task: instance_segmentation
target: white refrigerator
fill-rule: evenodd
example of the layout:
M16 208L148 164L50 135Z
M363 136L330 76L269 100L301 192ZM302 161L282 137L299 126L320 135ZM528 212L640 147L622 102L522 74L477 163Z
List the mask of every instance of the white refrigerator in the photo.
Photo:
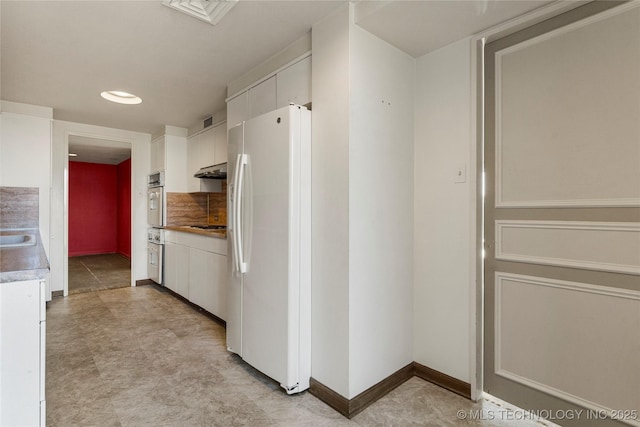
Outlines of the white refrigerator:
M311 113L305 107L290 105L244 122L230 129L228 143L228 245L229 281L227 327L227 347L251 365L276 381L290 394L301 392L309 387L311 356L310 352L311 314Z

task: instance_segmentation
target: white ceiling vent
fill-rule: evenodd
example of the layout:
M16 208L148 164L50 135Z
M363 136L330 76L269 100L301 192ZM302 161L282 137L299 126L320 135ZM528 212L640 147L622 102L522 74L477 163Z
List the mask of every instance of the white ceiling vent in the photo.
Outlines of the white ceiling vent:
M167 6L209 23L215 25L223 18L225 14L234 7L238 0L164 0L163 4Z

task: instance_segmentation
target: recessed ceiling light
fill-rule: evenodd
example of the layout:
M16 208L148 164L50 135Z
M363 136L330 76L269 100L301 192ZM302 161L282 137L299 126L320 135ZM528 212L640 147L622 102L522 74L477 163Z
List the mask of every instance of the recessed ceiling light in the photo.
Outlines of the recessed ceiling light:
M79 155L75 153L69 153L68 156L71 157L76 157Z
M141 98L135 95L126 92L120 91L106 91L101 93L101 96L105 99L110 101L123 104L139 104L143 101Z

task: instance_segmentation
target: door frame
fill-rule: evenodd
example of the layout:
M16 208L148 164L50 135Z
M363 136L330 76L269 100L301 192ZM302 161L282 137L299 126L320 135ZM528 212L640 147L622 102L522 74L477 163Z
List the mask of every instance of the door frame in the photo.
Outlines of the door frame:
M486 44L510 35L592 2L579 0L574 2L555 2L490 28L471 37L471 46L470 51L471 61L470 71L471 75L470 96L470 155L471 173L475 178L475 187L471 193L471 211L476 213L471 215L471 236L470 255L471 277L475 278L470 285L470 356L470 368L471 400L476 401L482 398L484 386L483 370L484 366L484 261L484 136L484 60L484 48ZM616 6L626 2L618 1Z
M150 134L78 123L53 120L52 147L52 236L51 253L52 287L58 291L62 290L64 297L68 296L68 165L69 136L74 135L128 143L131 148L131 286L135 286L137 280L146 279L146 202L147 178L150 162Z

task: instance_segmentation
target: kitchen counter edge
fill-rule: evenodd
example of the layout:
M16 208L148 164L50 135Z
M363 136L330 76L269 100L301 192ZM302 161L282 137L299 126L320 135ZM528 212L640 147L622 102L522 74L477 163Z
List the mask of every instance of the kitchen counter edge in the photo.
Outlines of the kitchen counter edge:
M45 279L50 272L49 263L41 241L40 235L37 229L32 230L37 233L37 244L32 246L15 248L8 248L0 249L0 283L6 283L24 281ZM23 229L6 229L2 231L9 234L17 232Z

